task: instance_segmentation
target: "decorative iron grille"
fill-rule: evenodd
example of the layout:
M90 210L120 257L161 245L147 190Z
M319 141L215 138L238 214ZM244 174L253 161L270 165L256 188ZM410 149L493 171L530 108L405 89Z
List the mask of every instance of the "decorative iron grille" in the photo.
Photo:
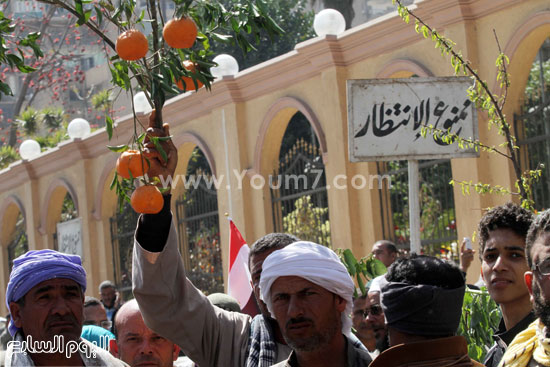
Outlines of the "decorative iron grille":
M293 147L283 154L277 167L268 181L271 194L274 231L295 234L299 239L312 241L330 247L330 229L328 199L325 172L319 147L302 139L297 140Z
M220 243L219 222L217 192L213 185L213 178L209 169L197 168L192 175L186 177L187 182L194 182L176 202L176 211L180 244L180 248L186 268L188 277L196 287L206 294L224 291L223 272Z
M13 264L13 260L28 251L28 240L25 229L25 222L21 213L20 213L17 220L14 233L12 236L12 239L9 243L7 248L8 250L9 272L10 274Z
M521 163L522 170L532 170L542 168L542 174L539 180L532 185L532 194L536 209L540 210L550 208L550 176L548 172L550 165L550 39L547 39L543 44L531 69L525 92L523 110L521 115L514 115L514 127L520 149Z
M419 162L420 190L421 229L421 243L423 253L458 260L458 248L451 246L451 242L456 242L457 238L453 189L449 182L452 177L450 160L428 160ZM391 187L380 190L381 211L384 237L395 243L400 249L410 249L408 191L408 174L407 161L392 161L390 162L377 162L378 170L380 175L389 175L391 179Z
M110 218L110 225L113 260L115 283L124 300L133 298L131 290L132 288L132 256L134 240L134 233L136 229L139 216L131 207L128 202L124 202L123 210L117 212L114 216Z

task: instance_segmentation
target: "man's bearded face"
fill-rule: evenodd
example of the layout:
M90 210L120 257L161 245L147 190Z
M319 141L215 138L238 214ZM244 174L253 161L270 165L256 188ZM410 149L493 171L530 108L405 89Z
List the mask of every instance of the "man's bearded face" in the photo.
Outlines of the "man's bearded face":
M535 314L541 321L546 327L550 327L550 302L544 298L539 285L537 281L533 278L533 286L532 286L534 302L534 310Z

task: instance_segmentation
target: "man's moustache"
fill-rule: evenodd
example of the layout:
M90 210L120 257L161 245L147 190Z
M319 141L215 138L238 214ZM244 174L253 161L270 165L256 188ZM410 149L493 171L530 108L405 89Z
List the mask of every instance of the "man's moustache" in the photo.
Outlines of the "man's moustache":
M289 320L286 324L286 329L295 324L304 323L306 323L305 322L313 324L313 320L312 320L308 318L302 317L300 318L294 318Z
M46 327L48 327L53 323L61 322L66 323L64 322L72 323L76 325L78 325L78 323L75 317L71 314L68 314L64 316L56 315L54 315L46 319Z
M160 365L160 361L155 357L151 355L147 354L144 354L137 357L132 364L133 365L137 365L141 363L155 363L158 365Z

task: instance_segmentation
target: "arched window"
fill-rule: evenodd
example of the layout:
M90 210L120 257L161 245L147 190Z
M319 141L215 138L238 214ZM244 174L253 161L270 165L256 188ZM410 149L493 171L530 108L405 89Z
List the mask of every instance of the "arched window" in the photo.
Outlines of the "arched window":
M186 267L187 275L194 285L206 294L224 291L223 271L221 253L217 193L211 169L205 156L201 149L195 147L189 160L185 178L185 191L176 202L176 213L178 225L178 231L180 238L180 248Z
M290 120L282 140L279 158L272 176L268 179L271 193L274 231L291 233L303 240L308 240L330 247L330 229L328 199L326 185L325 170L317 137L308 120L301 112L297 112Z
M550 37L543 42L532 65L524 94L524 102L520 114L514 116L516 133L520 147L522 170L537 169L544 165L541 178L533 186L533 197L536 209L540 210L550 208L550 175L548 171L550 164Z

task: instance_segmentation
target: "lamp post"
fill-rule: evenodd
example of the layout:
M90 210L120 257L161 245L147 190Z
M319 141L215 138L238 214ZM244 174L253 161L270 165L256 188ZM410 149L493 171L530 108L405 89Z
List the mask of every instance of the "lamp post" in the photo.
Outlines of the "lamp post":
M76 138L82 139L89 135L91 131L88 121L82 118L74 118L69 124L67 130L69 137L73 139L78 139Z
M338 35L344 32L346 24L344 16L341 13L334 9L324 9L315 15L313 26L316 33L319 37L323 37L326 35Z
M226 54L220 54L213 59L214 62L218 64L218 66L212 67L210 70L211 74L217 79L221 79L226 75L236 75L239 71L239 67L238 63L235 58L230 55Z
M28 139L28 140L23 141L21 145L20 144L19 153L20 155L23 160L30 160L36 158L41 155L41 150L40 146L38 142L32 139Z

